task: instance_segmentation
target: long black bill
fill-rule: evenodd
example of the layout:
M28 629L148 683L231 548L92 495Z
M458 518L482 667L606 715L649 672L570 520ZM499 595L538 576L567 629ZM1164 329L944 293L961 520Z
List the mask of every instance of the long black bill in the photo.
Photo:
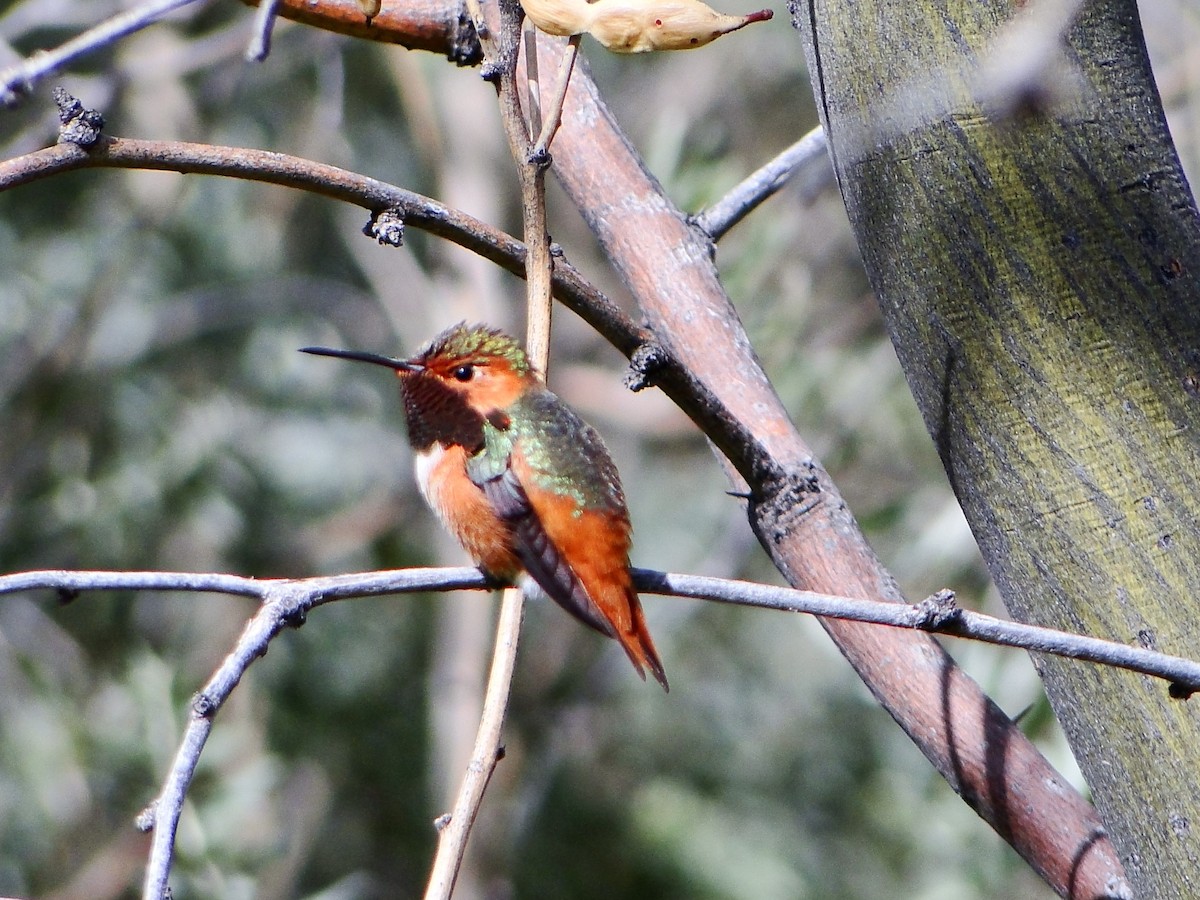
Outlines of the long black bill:
M343 350L320 347L306 347L300 348L300 352L318 355L365 362L384 366L396 371L420 372L425 368L421 365L407 360L397 359L373 353L361 351Z

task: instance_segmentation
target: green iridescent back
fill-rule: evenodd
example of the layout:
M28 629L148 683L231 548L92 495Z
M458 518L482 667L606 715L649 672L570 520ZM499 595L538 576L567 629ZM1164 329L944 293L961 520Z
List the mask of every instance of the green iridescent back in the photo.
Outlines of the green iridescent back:
M571 497L580 509L604 510L625 516L625 502L617 470L599 434L550 391L540 387L528 391L510 408L511 426L503 431L486 422L484 426L485 449L473 462L480 472L496 473L497 466L502 469L516 442L529 465L537 487L559 495Z

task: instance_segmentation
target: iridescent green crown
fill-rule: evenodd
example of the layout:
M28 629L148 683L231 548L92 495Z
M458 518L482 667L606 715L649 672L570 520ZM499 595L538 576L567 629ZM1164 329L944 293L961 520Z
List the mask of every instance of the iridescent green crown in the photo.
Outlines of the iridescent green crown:
M419 351L418 359L424 360L435 356L466 360L490 356L498 357L507 361L518 375L527 375L531 369L527 356L515 339L499 330L482 324L469 325L464 322L453 326L440 333Z

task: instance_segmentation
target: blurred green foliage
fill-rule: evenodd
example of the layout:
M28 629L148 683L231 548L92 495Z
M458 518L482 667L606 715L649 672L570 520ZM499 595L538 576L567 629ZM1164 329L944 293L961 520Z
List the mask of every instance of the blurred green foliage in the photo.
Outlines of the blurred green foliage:
M416 496L392 382L359 369L299 356L296 347L317 342L400 354L459 318L520 327L520 285L462 252L410 231L405 249L380 248L360 235L362 213L274 187L172 174L94 171L53 178L0 196L0 555L3 572L45 567L218 570L266 577L462 561ZM650 597L645 605L674 687L669 697L635 679L617 648L537 604L527 614L503 761L492 783L460 883L459 897L686 898L1029 898L1048 892L929 769L808 620ZM367 898L417 895L473 732L494 607L490 597L474 595L362 600L321 608L302 629L281 635L219 714L179 831L174 897ZM67 606L35 594L0 599L0 894L16 897L136 897L147 844L130 823L159 787L180 735L189 698L229 648L252 608L244 599L147 594L83 596ZM247 145L312 157L428 193L517 232L517 199L489 86L440 60L282 23L264 65L242 62L252 12L237 3L211 3L183 13L73 67L60 83L106 116L113 135ZM835 191L820 185L793 185L732 232L720 248L721 271L771 375L887 561L914 597L950 584L970 604L995 609L988 584L881 329ZM692 54L618 60L585 43L596 76L635 143L681 207L696 211L815 123L800 46L783 16ZM564 312L557 320L552 384L604 432L624 473L637 531L635 563L667 569L775 580L703 439L660 397L624 393L618 356ZM33 1L0 4L1 46L24 55L116 10L108 0L62 0L51 23ZM953 651L1012 714L1042 701L1031 666L1017 654L957 645ZM52 143L57 122L46 83L20 109L0 112L4 157ZM603 288L626 302L575 212L552 191L553 236ZM1189 43L1176 23L1158 60L1177 129L1195 136L1193 86L1178 60ZM1029 718L1047 753L1070 771L1067 753L1046 714ZM1179 14L1195 44L1195 12Z

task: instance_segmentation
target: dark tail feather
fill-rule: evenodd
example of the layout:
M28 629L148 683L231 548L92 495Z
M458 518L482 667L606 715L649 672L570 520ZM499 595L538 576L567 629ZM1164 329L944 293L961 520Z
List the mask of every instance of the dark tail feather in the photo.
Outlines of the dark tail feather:
M665 671L646 624L641 606L636 594L632 594L631 599L632 627L631 632L619 635L618 639L640 676L645 680L645 668L649 668L651 673L667 693L669 686Z

